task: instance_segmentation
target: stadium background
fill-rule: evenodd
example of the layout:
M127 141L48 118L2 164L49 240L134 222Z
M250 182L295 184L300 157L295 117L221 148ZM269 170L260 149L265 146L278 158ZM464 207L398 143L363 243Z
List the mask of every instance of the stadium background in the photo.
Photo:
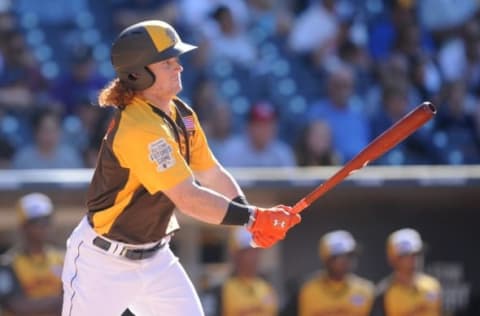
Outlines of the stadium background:
M305 219L281 245L265 252L262 270L276 283L285 299L296 284L320 266L316 254L316 244L320 235L331 229L349 229L362 245L358 273L376 282L388 272L384 252L385 237L394 229L408 226L418 229L428 244L426 267L443 282L446 292L446 307L457 315L478 315L479 257L476 250L479 196L480 128L480 26L477 1L383 1L379 0L305 1L282 0L216 1L185 0L181 1L0 0L0 168L0 225L3 249L15 240L14 200L24 192L37 190L49 193L57 205L56 242L60 245L83 212L83 198L108 113L94 106L98 90L114 76L109 61L109 45L122 26L147 18L165 19L176 27L184 40L199 45L197 52L182 59L184 86L182 95L198 112L212 142L224 140L214 133L219 120L215 113L219 108L228 109L231 116L230 137L246 136L249 109L258 101L269 101L278 111L279 138L297 155L303 129L329 97L326 87L329 74L342 64L354 69L354 86L348 98L348 104L371 131L369 139L388 122L382 99L388 90L407 99L411 108L423 100L431 100L440 108L435 122L425 127L418 142L398 147L379 161L377 166L363 171L318 202L305 213ZM226 162L245 187L250 200L260 204L293 203L335 171L335 167L322 166L311 169L240 169ZM228 270L224 239L227 230L203 225L182 217L184 228L176 237L175 248L200 290L206 283L218 281ZM41 109L52 109L61 120L61 143L77 155L74 163L55 167L83 169L79 170L24 171L36 167L19 163L19 153L35 140L31 121ZM224 35L218 23L225 12L233 13L235 39ZM330 163L342 164L346 157L340 158ZM320 7L324 19L316 19ZM357 132L341 126L353 135ZM302 31L301 21L308 32Z

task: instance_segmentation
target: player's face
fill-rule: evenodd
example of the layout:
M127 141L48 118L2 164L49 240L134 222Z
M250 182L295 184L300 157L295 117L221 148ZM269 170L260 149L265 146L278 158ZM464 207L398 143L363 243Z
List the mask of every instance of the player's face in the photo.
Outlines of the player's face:
M268 121L251 122L248 127L249 136L252 143L255 148L262 150L268 146L275 138L277 133L277 129L276 120Z
M345 254L341 255L335 256L329 259L327 263L327 267L329 274L333 277L337 279L341 279L342 278L352 271L354 263L354 254Z
M181 75L183 68L180 63L178 57L172 57L172 58L156 63L152 64L148 66L150 70L154 73L155 77L155 81L153 85L146 90L160 98L170 98L178 94L182 90Z
M409 255L405 255L399 256L396 260L395 265L395 269L402 272L406 273L410 273L410 274L415 272L420 268L421 256L418 254L407 254Z
M238 274L244 276L248 276L252 277L256 275L257 271L258 259L259 259L258 255L259 255L258 249L250 248L248 249L243 249L236 252L234 260L235 260L235 268Z
M47 240L50 230L51 224L50 226L51 221L51 217L43 217L38 219L30 220L24 224L24 231L27 242L31 243L42 244Z

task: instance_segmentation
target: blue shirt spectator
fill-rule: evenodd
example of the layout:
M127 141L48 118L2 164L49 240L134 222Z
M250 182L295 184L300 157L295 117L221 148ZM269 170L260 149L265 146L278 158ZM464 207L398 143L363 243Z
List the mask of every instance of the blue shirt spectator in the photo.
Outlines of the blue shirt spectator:
M340 154L342 161L348 161L361 151L368 143L369 133L368 122L364 113L358 108L353 105L353 74L352 69L346 66L340 66L330 72L327 86L328 96L320 102L313 104L307 114L309 120L321 119L328 123L332 131L332 136L334 149Z

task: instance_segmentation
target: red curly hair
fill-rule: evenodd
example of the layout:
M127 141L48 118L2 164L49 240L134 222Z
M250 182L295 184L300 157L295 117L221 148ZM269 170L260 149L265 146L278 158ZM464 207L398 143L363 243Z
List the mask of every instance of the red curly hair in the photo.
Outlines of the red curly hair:
M106 85L107 86L100 91L98 98L98 104L102 107L113 106L122 109L131 102L135 95L135 91L125 86L120 80L121 79L116 78Z

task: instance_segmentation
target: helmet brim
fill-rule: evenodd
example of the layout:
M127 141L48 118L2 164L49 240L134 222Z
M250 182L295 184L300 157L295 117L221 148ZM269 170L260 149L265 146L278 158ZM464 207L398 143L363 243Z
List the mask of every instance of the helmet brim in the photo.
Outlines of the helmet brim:
M189 44L183 42L179 42L174 45L164 50L155 56L155 58L149 64L158 62L174 57L176 57L193 50L197 48L197 46Z

